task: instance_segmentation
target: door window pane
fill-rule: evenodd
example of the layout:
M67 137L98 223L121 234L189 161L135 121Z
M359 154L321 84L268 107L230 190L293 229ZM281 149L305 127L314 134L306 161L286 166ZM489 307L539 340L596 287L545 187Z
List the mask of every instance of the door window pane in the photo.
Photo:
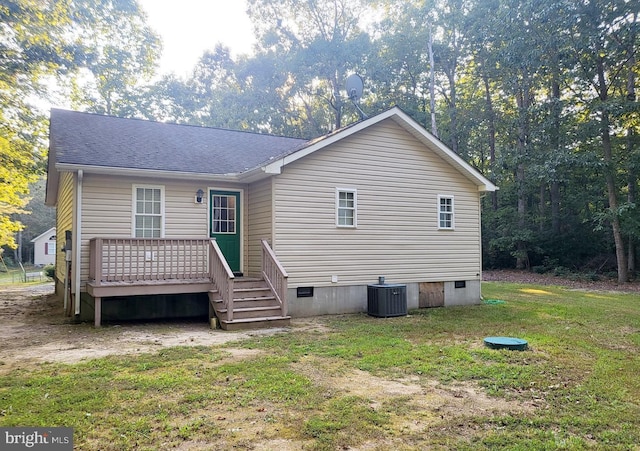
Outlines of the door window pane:
M236 200L235 195L212 195L212 229L214 233L227 233L232 234L236 233L236 220L237 216L236 207Z

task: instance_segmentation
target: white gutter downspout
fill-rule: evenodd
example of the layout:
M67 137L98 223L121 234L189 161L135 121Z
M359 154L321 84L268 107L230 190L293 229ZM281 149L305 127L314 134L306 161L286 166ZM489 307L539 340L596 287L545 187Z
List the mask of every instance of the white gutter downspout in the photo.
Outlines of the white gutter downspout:
M77 175L77 182L75 203L76 209L75 223L73 229L73 243L72 247L74 255L73 276L75 299L75 314L76 316L80 314L80 290L81 282L80 278L81 270L81 248L82 226L82 192L83 170L78 170Z

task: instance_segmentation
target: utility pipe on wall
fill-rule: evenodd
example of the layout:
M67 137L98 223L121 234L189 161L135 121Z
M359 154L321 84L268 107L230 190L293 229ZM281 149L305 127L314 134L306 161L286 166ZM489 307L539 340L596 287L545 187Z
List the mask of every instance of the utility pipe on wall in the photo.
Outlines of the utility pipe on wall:
M81 248L82 226L82 196L83 174L83 170L78 170L77 175L76 193L75 200L76 212L74 220L75 222L73 229L74 232L72 238L74 242L72 247L74 256L72 264L73 270L73 276L75 307L75 314L76 316L80 314L80 290L81 282L80 278L81 270Z

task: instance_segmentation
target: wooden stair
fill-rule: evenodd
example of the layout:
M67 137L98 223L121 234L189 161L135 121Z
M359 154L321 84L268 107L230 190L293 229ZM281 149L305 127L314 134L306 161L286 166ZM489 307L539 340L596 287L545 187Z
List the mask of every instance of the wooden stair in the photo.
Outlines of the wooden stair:
M225 330L241 330L288 326L290 322L290 316L282 316L281 308L267 283L263 279L247 278L234 278L233 320L227 320L227 309L224 305L221 297L217 290L209 290L210 311L215 312L220 327Z

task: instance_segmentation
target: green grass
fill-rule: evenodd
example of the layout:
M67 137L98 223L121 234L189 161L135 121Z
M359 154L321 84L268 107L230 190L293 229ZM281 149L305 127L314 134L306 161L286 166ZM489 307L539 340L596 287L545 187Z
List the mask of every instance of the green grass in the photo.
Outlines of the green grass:
M38 268L31 266L25 266L25 270L27 273L32 272L43 272L43 276L40 278L34 278L25 283L24 280L24 272L19 268L9 268L7 272L4 267L0 265L0 285L19 285L21 286L38 285L52 280L44 275L44 268L40 267Z
M380 319L358 314L323 318L326 332L295 328L290 333L254 338L231 345L261 350L253 358L231 359L224 347L170 348L155 354L102 358L74 365L46 364L36 371L16 370L0 379L0 426L74 426L78 449L161 449L174 447L183 442L208 443L215 449L248 449L271 440L290 440L294 448L331 450L367 446L371 449L637 449L640 438L640 300L637 295L577 291L560 288L500 283L484 283L484 298L504 300L504 304L418 310L408 317ZM381 402L379 393L360 388L362 373L373 383L394 380L423 387L421 393L390 393ZM530 349L523 352L490 350L481 344L484 336L514 336L528 340ZM449 390L454 394L460 387L473 390L501 408L479 408L463 403L464 398L436 398Z

